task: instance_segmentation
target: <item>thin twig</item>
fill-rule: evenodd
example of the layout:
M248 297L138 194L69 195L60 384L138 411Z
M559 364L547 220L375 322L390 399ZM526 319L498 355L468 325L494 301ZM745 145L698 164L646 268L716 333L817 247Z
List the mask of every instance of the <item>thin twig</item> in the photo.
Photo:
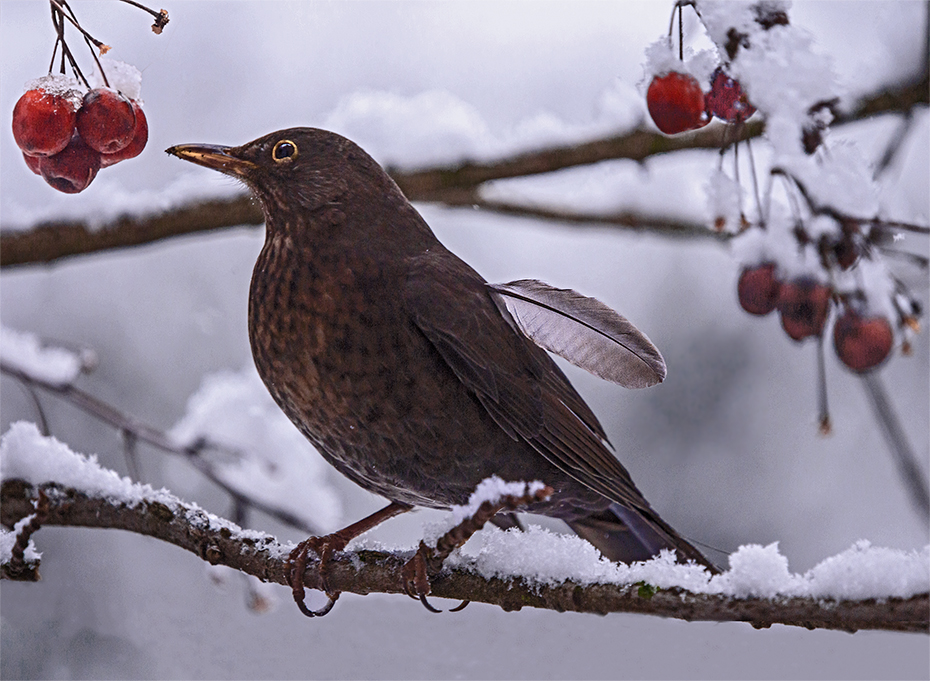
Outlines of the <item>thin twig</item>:
M206 477L234 499L246 503L283 522L308 534L320 534L320 528L315 527L291 512L250 497L225 482L201 454L204 450L211 449L240 459L243 455L230 448L213 443L202 441L188 447L178 446L163 432L121 412L117 409L92 395L72 385L58 385L47 382L0 361L0 374L5 374L27 385L35 386L57 395L83 411L116 428L125 434L129 432L135 441L141 441L167 453L184 457Z
M894 458L899 473L909 492L913 503L925 523L930 522L930 492L927 485L925 473L921 470L916 453L912 448L877 372L872 372L862 375L862 381L884 436Z

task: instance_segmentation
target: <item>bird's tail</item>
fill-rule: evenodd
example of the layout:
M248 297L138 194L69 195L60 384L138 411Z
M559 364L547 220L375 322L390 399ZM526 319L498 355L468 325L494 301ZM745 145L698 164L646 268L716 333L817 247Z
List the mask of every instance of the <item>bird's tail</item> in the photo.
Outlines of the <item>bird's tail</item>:
M679 562L691 560L706 567L715 575L720 570L700 552L653 512L647 515L640 511L629 509L614 503L606 511L567 523L574 532L595 546L609 560L628 563L647 560L657 555L661 549L674 549Z

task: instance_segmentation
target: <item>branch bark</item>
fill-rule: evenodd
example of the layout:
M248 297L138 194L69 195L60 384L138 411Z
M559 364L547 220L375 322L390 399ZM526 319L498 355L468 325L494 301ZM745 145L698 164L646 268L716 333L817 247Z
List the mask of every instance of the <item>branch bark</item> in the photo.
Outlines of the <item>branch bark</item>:
M451 206L473 206L506 214L580 224L596 224L638 230L644 229L681 236L718 236L701 225L685 224L660 216L628 214L588 214L482 201L478 188L487 181L534 175L614 159L642 161L655 156L684 150L719 149L724 138L724 125L713 124L695 132L670 137L642 128L622 134L575 145L541 149L486 163L467 162L455 167L430 168L412 171L389 169L391 175L411 201L433 202ZM264 221L260 209L246 194L228 199L192 203L161 213L132 218L124 217L100 228L92 228L85 221L64 221L41 224L28 231L18 231L0 227L0 264L2 268L53 262L63 258L143 244L175 236L245 225L259 225ZM913 107L929 103L927 71L909 81L865 98L849 113L839 118L833 125L848 123L881 114L909 112ZM752 121L727 140L756 138L764 132L764 121Z
M632 612L695 621L745 621L760 629L775 624L850 631L865 629L929 633L930 593L904 599L828 602L799 598L776 600L753 598L740 599L695 594L678 589L655 590L641 585L618 586L606 584L584 585L567 582L554 586L531 584L522 579L486 579L465 569L452 569L432 580L432 596L482 602L517 611L525 606L555 610L593 613ZM80 491L48 483L37 487L20 480L5 480L0 491L2 523L9 526L34 512L33 501L42 489L49 502L42 522L48 525L122 529L161 539L184 549L213 564L222 564L267 581L286 585L288 547L282 546L270 536L236 534L228 525L215 522L199 508L180 505L174 508L151 500L131 505L88 495ZM330 589L361 594L378 593L403 593L403 567L409 556L370 550L338 553L326 575ZM308 588L318 588L318 561L311 559L303 580Z

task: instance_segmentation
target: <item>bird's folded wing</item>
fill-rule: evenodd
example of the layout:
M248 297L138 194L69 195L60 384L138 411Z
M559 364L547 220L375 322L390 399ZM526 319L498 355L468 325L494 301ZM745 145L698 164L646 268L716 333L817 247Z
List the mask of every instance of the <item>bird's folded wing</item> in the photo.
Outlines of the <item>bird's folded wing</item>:
M604 431L594 415L549 356L517 330L495 303L485 281L469 267L450 254L434 251L411 261L404 295L411 318L463 384L471 391L499 426L513 438L526 441L549 461L586 486L623 505L638 508L649 508L625 469L607 447Z

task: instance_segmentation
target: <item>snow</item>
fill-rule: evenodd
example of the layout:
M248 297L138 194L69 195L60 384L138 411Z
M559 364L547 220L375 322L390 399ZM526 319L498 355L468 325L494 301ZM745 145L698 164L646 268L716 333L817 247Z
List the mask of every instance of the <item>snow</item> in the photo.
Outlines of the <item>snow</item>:
M132 482L129 478L121 477L113 471L100 466L96 456L86 456L74 452L65 444L53 437L42 436L35 424L21 421L12 424L0 440L0 480L21 479L33 484L39 484L52 481L84 491L91 495L99 496L134 505L146 499L171 504L176 500L166 489L156 491L150 486Z
M141 94L142 74L134 65L109 57L100 57L100 64L109 84L110 89L118 91L131 100L141 101ZM93 88L105 87L103 76L97 69L96 65L88 80Z
M456 525L465 519L472 516L484 502L497 503L503 497L510 496L514 497L533 496L546 486L540 481L524 482L507 482L496 476L491 476L481 482L470 496L467 504L463 506L453 506L451 517L452 526Z
M504 531L489 525L478 535L479 548L453 553L446 566L469 569L487 578L521 578L531 583L552 585L568 581L585 585L594 583L628 585L643 582L662 589L679 587L697 594L713 594L743 598L811 597L826 600L905 598L930 591L930 544L921 551L906 551L872 546L868 541L860 541L843 553L826 559L803 575L790 573L787 558L779 552L777 542L766 546L744 545L730 556L730 570L712 577L702 566L678 564L668 550L649 561L627 565L613 563L601 557L595 547L576 536L559 534L532 524L525 533L515 529ZM96 458L77 454L53 437L43 437L33 423L17 422L0 438L0 480L21 479L36 485L52 481L97 496L132 505L145 501L157 501L176 509L182 502L166 490L136 483L100 466ZM473 514L483 502L499 500L500 496L533 494L544 486L539 482L506 482L494 476L479 484L466 506L455 507L447 520L452 527ZM254 538L265 538L263 533L242 530L225 519L210 515L210 525ZM376 546L381 549L381 544L357 540L352 547ZM4 534L3 555L7 557L11 539ZM220 377L213 382L213 390L229 377ZM279 547L281 555L290 548L290 543ZM209 401L209 389L198 399Z
M5 564L9 563L12 557L12 552L16 542L17 536L25 526L29 524L35 516L33 513L15 523L12 530L8 530L5 528L0 528L0 563ZM42 554L36 548L32 538L31 537L22 556L25 563L34 563L42 558Z
M215 530L227 529L234 535L257 540L269 537L264 533L240 528L226 519L206 512L195 504L185 503L164 488L156 490L148 484L136 483L100 465L96 456L77 453L52 436L43 436L34 423L20 421L12 424L0 439L0 481L19 479L37 485L52 482L82 491L89 496L134 506L143 502L158 502L176 511L183 505L192 523L199 515L206 516L208 526ZM282 552L290 547L284 546Z
M336 530L342 515L340 497L327 481L328 467L315 450L272 400L253 366L249 366L239 372L224 371L205 376L199 390L190 397L185 414L168 435L181 447L188 447L203 439L231 450L230 454L210 460L211 468L217 476L232 488L269 506L284 509L302 519L308 526L322 528L323 532Z
M196 171L181 171L163 186L140 189L129 189L124 181L112 175L99 174L95 180L96 196L88 199L83 193L74 197L78 201L64 210L53 201L34 203L21 203L9 200L4 207L3 228L13 231L27 229L34 225L64 219L72 219L82 222L89 230L94 231L111 224L116 220L123 217L131 218L155 215L188 203L208 199L227 199L243 195L243 188L241 183L218 173L208 176ZM88 211L82 204L86 201L93 201L93 209Z
M38 78L26 81L23 87L24 92L35 89L40 89L50 94L65 97L71 100L75 108L80 107L84 91L87 89L75 79L73 77L59 74L51 74Z
M715 222L720 221L721 228L730 231L737 231L741 226L743 216L752 221L753 216L746 215L744 196L745 191L737 181L729 176L722 170L718 170L712 174L707 183L708 208Z
M712 74L719 62L716 52L712 50L704 50L696 51L691 48L685 48L683 55L684 59L679 59L677 46L670 43L668 37L664 36L647 47L644 54L644 78L640 83L640 90L643 97L653 77L662 76L670 72L675 72L692 76L700 83L704 84L708 83Z
M78 354L60 347L44 345L37 335L33 333L19 331L0 325L0 360L7 365L37 379L58 386L63 386L72 383L82 370L82 360Z
M547 118L572 131L594 124L622 131L643 118L645 107L634 86L642 77L645 44L666 31L671 3L465 3L245 3L226 13L210 3L177 3L164 36L152 37L144 14L89 2L75 8L87 26L145 72L145 100L153 137L137 162L114 166L81 195L58 195L25 167L15 144L0 144L2 227L52 219L107 220L197 198L240 194L242 187L224 176L171 159L160 150L184 142L239 144L288 125L328 126L341 103L379 93L386 110L440 91L473 112L457 149L430 142L443 128L424 108L398 118L396 132L378 122L376 109L352 119L352 137L382 162L408 167L460 161L518 138L522 123ZM591 292L643 324L668 357L673 372L661 389L631 395L566 371L602 422L637 484L663 517L688 536L732 550L742 544L780 539L779 552L799 575L863 537L894 552L925 546L926 526L911 510L858 383L827 358L835 433L830 439L816 435L813 347L797 347L779 332L777 319L742 316L735 302L736 267L717 243L677 241L419 205L439 238L492 282L530 276ZM131 533L49 528L36 536L46 554L40 585L3 582L3 677L29 671L38 678L247 678L316 676L322 678L690 678L928 678L926 637L881 632L843 633L776 627L761 632L741 623L694 624L630 615L596 617L529 610L516 614L474 604L455 616L430 616L413 600L388 596L344 597L327 620L308 623L289 605L260 620L242 606L242 598L204 588L203 561ZM81 386L154 424L174 424L203 374L249 362L245 304L249 274L263 236L258 230L232 230L71 260L55 266L2 271L2 323L52 338L79 339L101 350L101 369ZM924 3L826 3L797 1L791 9L792 25L814 30L814 53L832 55L842 91L871 92L923 62ZM630 209L711 220L704 188L719 159L712 150L580 169L524 182L519 191L575 209ZM8 116L26 81L45 71L53 37L46 4L9 2L0 11L4 73L0 87ZM882 209L910 221L927 219L927 113L917 110L901 154L881 179ZM920 451L927 452L927 332L916 337L913 358L895 358L881 369L904 426ZM49 398L50 425L58 438L121 471L122 458L113 433ZM214 508L229 503L183 461L154 458L144 463L147 480ZM827 143L853 138L872 160L879 158L898 122L883 118L831 130ZM396 546L414 547L437 512L422 510L394 518L371 534ZM332 472L350 521L384 504ZM3 423L32 415L32 406L13 382L3 379ZM898 266L894 273L917 289L926 310L926 272ZM464 548L467 555L487 541L524 542L487 527ZM256 51L223 47L256 35L274 35ZM769 219L791 225L791 211L780 194ZM532 571L535 556L519 550L486 561L520 561ZM764 187L769 160L762 142L753 145ZM548 574L605 570L588 560ZM786 259L792 243L773 239L767 246ZM909 234L905 244L926 253L926 237ZM580 557L588 546L552 532ZM522 181L494 183L504 199ZM750 195L746 215L757 218Z
M321 127L335 131L355 141L385 166L411 168L460 164L466 162L486 162L544 146L565 146L610 134L619 134L636 126L641 120L642 102L636 90L620 81L614 81L598 95L593 116L584 122L572 123L548 111L540 110L501 130L495 130L476 108L448 91L436 89L407 96L379 90L361 90L344 97L325 117Z
M828 141L824 153L813 156L802 155L786 158L780 165L806 187L816 207L832 208L848 216L866 219L878 216L879 198L878 187L872 179L873 170L857 146L847 143L832 143Z
M520 579L531 585L554 586L569 581L582 585L603 584L630 585L642 582L663 589L680 588L695 594L717 595L735 598L811 598L827 601L903 598L930 592L930 544L918 551L876 547L862 539L840 554L825 559L803 574L790 572L788 558L779 552L778 541L765 546L751 544L742 546L729 556L729 570L713 576L702 566L692 563L683 564L676 561L672 552L665 551L651 560L628 565L614 563L602 557L595 547L579 537L531 524L522 532L516 529L502 530L490 524L446 560L445 567L469 570L487 579ZM352 543L350 548L405 551L410 547L391 546L370 538L362 538ZM442 533L435 527L427 527L427 540Z

